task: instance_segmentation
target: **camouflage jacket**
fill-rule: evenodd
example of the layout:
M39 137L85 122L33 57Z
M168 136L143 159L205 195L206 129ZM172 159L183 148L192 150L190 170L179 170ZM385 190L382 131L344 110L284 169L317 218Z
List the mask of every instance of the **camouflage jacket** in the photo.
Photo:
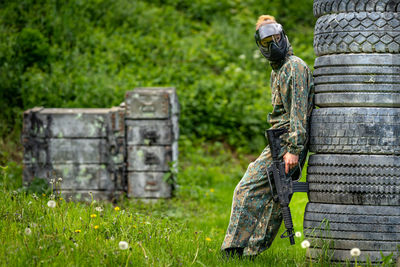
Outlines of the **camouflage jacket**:
M268 114L268 122L273 126L270 128L280 128L284 127L288 129L288 133L282 136L285 146L286 151L290 153L299 155L303 149L307 139L307 131L309 120L314 104L314 87L312 74L309 68L303 60L293 55L289 55L285 60L281 66L272 70L271 79L272 103L273 108L272 112Z

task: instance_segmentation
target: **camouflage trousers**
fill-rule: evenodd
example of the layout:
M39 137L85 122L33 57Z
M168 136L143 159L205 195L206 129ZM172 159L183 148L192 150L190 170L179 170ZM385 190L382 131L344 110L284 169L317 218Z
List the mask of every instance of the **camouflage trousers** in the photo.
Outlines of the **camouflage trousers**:
M269 146L267 146L258 158L248 166L247 170L243 177L235 189L234 194L230 220L226 235L221 248L222 250L230 248L244 248L243 255L256 255L267 249L272 243L280 227L282 221L282 217L279 203L274 202L267 174L267 168L272 164L272 159ZM272 186L273 186L273 179L270 175Z

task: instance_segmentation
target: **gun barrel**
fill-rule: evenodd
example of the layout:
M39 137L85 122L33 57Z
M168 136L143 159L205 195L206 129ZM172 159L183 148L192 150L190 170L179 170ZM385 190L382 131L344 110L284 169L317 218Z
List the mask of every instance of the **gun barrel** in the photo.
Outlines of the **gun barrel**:
M294 232L292 218L290 210L291 209L287 206L286 206L282 208L282 213L287 235L286 237L289 237L290 241L290 244L293 245L295 244L294 236Z

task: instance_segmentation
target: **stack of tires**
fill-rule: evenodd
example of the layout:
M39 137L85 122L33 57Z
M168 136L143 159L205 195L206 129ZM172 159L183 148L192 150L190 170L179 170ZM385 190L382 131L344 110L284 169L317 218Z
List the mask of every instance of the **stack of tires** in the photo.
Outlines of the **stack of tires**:
M350 249L357 247L362 251L357 261L381 262L383 255L389 255L393 252L392 261L397 260L400 241L400 0L314 0L314 15L318 18L315 29L314 46L317 57L314 72L316 97L315 102L319 108L314 110L311 119L310 150L315 153L309 159L307 178L310 185L309 199L304 220L304 230L306 237L312 241L311 256L317 258L321 256L326 244L330 245L332 261L339 261L351 260Z

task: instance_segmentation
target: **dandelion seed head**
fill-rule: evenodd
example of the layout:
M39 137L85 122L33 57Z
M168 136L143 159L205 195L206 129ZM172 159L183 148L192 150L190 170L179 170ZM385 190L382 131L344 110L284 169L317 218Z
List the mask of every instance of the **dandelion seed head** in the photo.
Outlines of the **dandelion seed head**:
M100 207L96 207L95 210L99 212L102 212L103 210L103 208L99 206Z
M58 179L58 182L62 182L63 180L60 176Z
M78 243L74 243L74 244L76 248L79 247Z
M25 234L27 235L31 235L32 234L32 230L29 228L25 228Z
M121 250L125 250L128 249L129 245L126 241L120 241L119 243L119 247Z
M55 208L56 206L56 202L54 200L50 200L47 202L47 206L51 208Z
M305 249L310 247L310 242L308 240L304 240L301 244L301 247Z
M239 59L243 60L247 58L246 57L244 54L241 54L239 57Z
M361 252L359 248L354 248L350 250L350 253L352 257L356 257L360 256Z
M300 238L302 236L301 232L296 232L295 235L296 237Z

